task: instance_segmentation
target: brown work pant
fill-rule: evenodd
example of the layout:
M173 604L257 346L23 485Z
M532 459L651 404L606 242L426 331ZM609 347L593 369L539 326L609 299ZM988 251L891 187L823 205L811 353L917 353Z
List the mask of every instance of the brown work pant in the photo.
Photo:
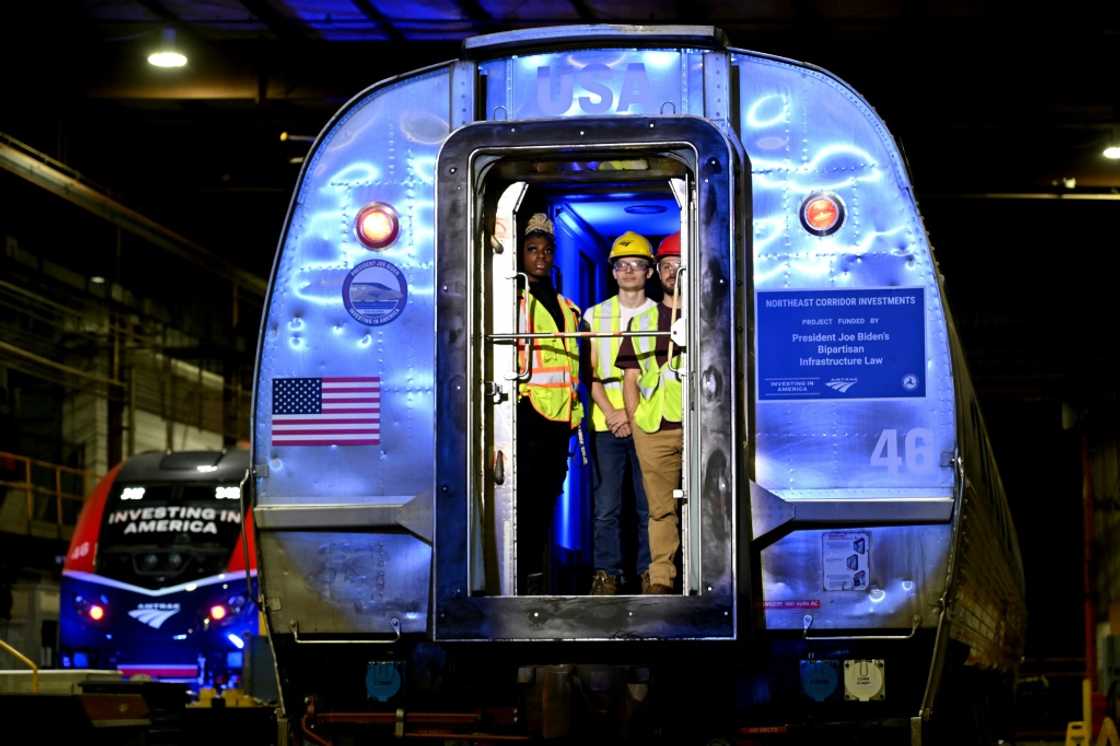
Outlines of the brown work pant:
M664 430L648 434L636 426L633 430L634 443L641 469L644 486L649 508L648 528L651 563L649 569L651 584L673 586L676 575L675 557L680 545L678 507L673 491L679 487L682 473L683 433L682 429Z

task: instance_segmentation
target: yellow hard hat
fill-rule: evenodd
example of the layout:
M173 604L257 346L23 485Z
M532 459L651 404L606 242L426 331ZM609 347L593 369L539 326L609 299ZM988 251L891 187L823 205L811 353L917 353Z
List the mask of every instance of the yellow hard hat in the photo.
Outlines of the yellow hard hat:
M644 236L632 231L628 231L615 239L608 257L608 261L613 261L618 258L631 256L644 258L653 263L654 258L650 242Z

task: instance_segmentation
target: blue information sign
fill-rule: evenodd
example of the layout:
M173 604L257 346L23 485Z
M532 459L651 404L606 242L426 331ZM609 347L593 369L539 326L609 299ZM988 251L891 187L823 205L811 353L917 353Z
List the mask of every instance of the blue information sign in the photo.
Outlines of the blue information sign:
M925 396L924 288L890 288L878 289L797 291L757 292L758 400L905 398Z

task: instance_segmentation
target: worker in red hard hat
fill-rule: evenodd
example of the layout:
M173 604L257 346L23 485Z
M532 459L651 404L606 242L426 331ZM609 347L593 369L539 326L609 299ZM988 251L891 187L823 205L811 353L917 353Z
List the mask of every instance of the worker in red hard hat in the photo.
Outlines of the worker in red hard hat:
M656 594L674 594L677 574L675 560L680 547L680 524L674 490L679 487L682 473L683 446L681 370L684 352L665 334L660 336L636 336L626 338L619 352L617 365L624 371L623 392L648 503L648 529L651 560L645 592ZM677 281L681 263L680 232L663 238L656 253L657 272L664 296L655 314L636 317L630 325L630 332L670 332L673 323L680 315Z

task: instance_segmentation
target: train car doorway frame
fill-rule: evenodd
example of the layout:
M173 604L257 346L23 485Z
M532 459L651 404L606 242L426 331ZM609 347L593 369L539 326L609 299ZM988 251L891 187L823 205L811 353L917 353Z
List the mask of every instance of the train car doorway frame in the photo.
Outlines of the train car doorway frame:
M445 142L436 164L436 355L437 365L436 444L436 547L433 622L436 640L734 639L739 636L737 618L749 581L736 561L738 546L737 516L739 433L745 431L743 394L737 385L744 354L740 271L733 247L738 221L750 218L740 207L742 163L724 133L709 121L697 117L629 118L475 123L455 131ZM477 434L472 431L472 402L480 396L472 370L478 311L471 306L477 264L475 255L482 236L479 205L480 173L490 159L535 149L552 157L598 151L690 150L696 193L690 229L692 270L684 274L692 307L688 313L689 373L685 382L692 408L691 472L684 488L687 499L699 498L702 545L698 586L692 595L650 596L488 596L471 594L469 506L476 488L470 455Z

